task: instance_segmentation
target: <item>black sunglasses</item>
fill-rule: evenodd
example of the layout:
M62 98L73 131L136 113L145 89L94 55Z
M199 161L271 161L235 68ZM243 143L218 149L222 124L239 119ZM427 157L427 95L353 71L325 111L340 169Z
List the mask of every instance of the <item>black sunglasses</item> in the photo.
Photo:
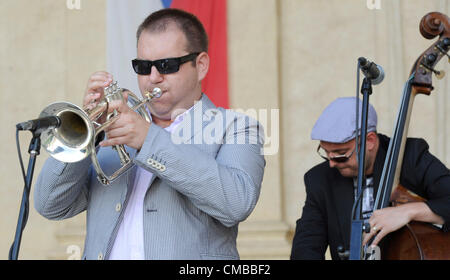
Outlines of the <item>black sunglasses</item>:
M170 74L179 71L180 65L193 60L201 53L192 53L185 56L174 58L167 58L153 61L147 60L136 59L132 60L132 65L135 72L139 75L150 75L152 66L155 66L160 74Z
M339 163L343 163L349 160L350 157L352 156L356 149L356 146L353 150L349 155L344 154L331 157L329 157L326 151L319 145L317 149L317 154L318 152L319 156L328 161L333 161Z

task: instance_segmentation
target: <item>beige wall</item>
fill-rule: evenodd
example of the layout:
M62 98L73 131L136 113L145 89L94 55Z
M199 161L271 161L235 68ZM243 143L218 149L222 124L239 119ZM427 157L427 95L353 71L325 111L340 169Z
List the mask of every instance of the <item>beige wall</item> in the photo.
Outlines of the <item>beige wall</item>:
M365 0L258 0L228 0L230 96L232 109L267 111L269 119L279 113L279 122L267 122L266 132L271 140L275 142L279 131L279 153L266 156L267 165L260 199L254 212L240 227L238 245L242 258L288 258L292 233L304 202L303 173L321 160L314 153L317 143L309 140L309 135L315 120L326 105L338 96L354 96L356 61L359 56L371 58L384 67L387 79L375 88L371 100L379 114L379 131L390 134L400 98L402 88L414 59L431 43L419 35L418 26L421 16L430 11L450 12L448 0L381 0L381 10L368 10ZM62 100L80 104L87 77L94 71L105 68L105 0L82 0L81 10L69 10L64 0L1 0L0 5L0 91L1 121L6 126L0 133L5 142L0 149L2 160L0 166L0 204L4 214L0 219L0 258L6 258L14 234L23 186L15 146L14 125L19 122L37 117L41 110L51 102ZM38 215L32 206L28 223L23 235L20 258L25 259L67 258L77 251L65 252L83 245L84 215L65 221L51 222ZM419 96L416 101L409 134L426 138L431 146L431 150L448 165L450 164L450 147L447 140L450 135L450 98L446 95L450 78L435 83L436 88L430 97ZM27 133L21 133L21 140L24 163L28 163L27 149L30 138ZM43 150L36 166L35 180L47 155ZM444 58L437 68L447 70L447 64Z
M1 64L0 69L0 119L5 125L0 133L5 142L0 148L1 159L0 168L1 188L0 203L3 214L0 219L0 258L6 258L14 236L23 187L15 144L15 124L30 119L37 118L42 109L50 103L58 101L68 101L80 105L88 76L96 70L105 68L105 6L106 2L102 0L82 1L81 10L69 10L66 6L66 1L58 0L21 1L13 0L0 1L0 36L2 40L0 47ZM34 210L32 194L29 220L23 235L19 258L25 259L39 259L70 256L66 253L67 246L63 245L58 238L66 240L70 237L64 234L68 228L82 224L84 219L83 215L67 221L61 222L48 221ZM28 145L31 138L29 133L23 131L20 135L21 146L25 167L28 163ZM35 181L44 161L48 155L43 149L36 163ZM70 243L77 245L79 241Z

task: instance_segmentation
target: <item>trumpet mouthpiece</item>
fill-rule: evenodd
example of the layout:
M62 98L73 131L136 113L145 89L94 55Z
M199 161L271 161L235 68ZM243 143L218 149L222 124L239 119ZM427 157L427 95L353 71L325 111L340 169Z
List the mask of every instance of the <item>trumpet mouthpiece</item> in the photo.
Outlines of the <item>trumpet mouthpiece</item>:
M158 98L162 95L162 91L161 89L156 87L156 88L153 89L152 92L148 92L148 91L145 93L146 97L150 99L157 98Z
M157 98L159 98L162 94L162 90L159 88L154 88L152 92L152 95Z

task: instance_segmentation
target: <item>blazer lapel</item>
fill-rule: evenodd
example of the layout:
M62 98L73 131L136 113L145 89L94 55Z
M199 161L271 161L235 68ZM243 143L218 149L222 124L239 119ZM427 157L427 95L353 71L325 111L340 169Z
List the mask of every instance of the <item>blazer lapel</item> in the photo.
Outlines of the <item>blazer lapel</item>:
M190 117L187 118L183 121L190 121L190 125L187 126L190 127L190 133L191 131L190 137L186 137L184 143L191 143L192 139L194 144L199 144L203 143L203 136L201 132L203 131L205 126L210 122L204 120L204 115L211 111L211 109L215 109L217 108L208 97L203 93L200 101L196 102L193 107L189 114ZM212 119L209 115L207 119ZM183 125L186 126L186 123Z

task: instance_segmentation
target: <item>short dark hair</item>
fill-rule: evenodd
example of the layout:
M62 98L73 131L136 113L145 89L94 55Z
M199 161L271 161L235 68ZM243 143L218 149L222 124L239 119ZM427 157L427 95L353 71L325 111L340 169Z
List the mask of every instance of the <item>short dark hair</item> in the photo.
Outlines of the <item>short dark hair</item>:
M170 24L175 23L178 28L183 32L187 40L187 44L186 48L189 53L198 52L208 52L208 36L201 22L195 15L179 9L167 8L155 12L151 14L142 22L137 31L136 37L138 41L142 31L158 32L162 32L166 30Z

